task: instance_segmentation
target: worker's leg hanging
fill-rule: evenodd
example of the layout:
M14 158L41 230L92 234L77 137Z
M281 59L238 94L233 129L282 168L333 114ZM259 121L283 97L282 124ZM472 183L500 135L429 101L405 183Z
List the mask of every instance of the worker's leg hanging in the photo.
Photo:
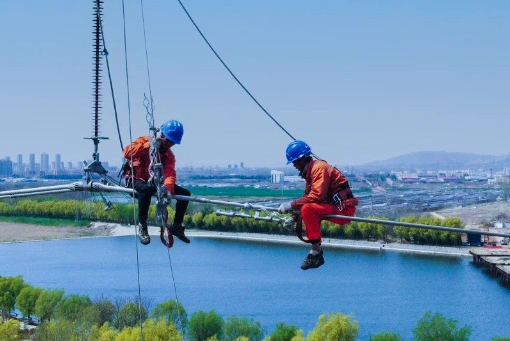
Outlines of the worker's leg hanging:
M173 225L170 228L170 232L182 241L186 243L190 243L190 240L186 237L184 232L185 228L183 224L184 217L186 212L189 201L183 200L177 200L176 205L176 209L174 221ZM179 195L188 196L192 195L190 191L184 188L174 184L174 194Z

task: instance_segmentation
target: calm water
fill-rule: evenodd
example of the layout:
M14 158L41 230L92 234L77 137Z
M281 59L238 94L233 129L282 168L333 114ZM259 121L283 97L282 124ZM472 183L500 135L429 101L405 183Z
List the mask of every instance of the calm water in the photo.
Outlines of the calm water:
M471 340L489 340L493 335L510 336L510 290L502 286L496 278L475 267L468 258L443 257L429 257L392 252L369 252L345 250L325 250L326 265L316 270L303 271L298 267L307 252L306 248L289 246L192 238L192 244L186 245L177 240L171 254L179 298L190 316L193 311L214 309L223 316L234 315L251 317L261 322L269 333L279 321L295 324L307 332L314 327L319 315L328 312L340 312L353 315L360 325L360 339L366 340L368 335L384 331L398 332L407 340L411 339L413 328L426 311L441 312L445 317L458 319L460 325L469 324L473 329ZM132 298L137 295L136 255L134 237L104 238L7 244L0 244L0 276L22 275L27 283L45 288L64 288L67 294L83 294L92 298L104 295L113 300L117 297ZM150 246L139 246L142 295L151 299L156 303L175 298L167 252L157 239Z

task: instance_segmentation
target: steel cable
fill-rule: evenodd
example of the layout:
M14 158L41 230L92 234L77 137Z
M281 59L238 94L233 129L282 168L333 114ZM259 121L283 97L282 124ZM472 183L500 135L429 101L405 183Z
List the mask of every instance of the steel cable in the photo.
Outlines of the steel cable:
M200 35L214 54L221 63L234 79L258 106L272 121L290 137L294 140L297 139L289 132L268 112L243 84L236 76L227 65L219 55L216 51L202 32L191 16L186 8L181 1L182 0L177 0L189 19L192 23Z
M128 118L129 126L129 130L130 144L133 144L132 131L131 116L130 95L129 78L128 63L127 48L126 25L125 6L125 2L126 1L122 0L123 28L124 48L125 66L127 93ZM135 196L133 196L132 205L133 203L133 213L135 224L134 223L135 235L136 263L137 269L138 300L139 318L139 322L141 337L141 341L143 341L143 330L142 315L141 296L140 273L139 257L138 242L138 236L136 220L136 213ZM131 172L131 178L134 187L133 152L131 148L130 162Z

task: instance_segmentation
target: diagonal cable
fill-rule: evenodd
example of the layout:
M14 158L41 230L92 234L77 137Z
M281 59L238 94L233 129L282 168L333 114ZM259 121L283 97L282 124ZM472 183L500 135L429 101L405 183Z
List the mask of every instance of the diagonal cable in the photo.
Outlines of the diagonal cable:
M102 21L98 13L101 35L103 46L103 50L102 54L105 56L108 74L111 91L115 117L116 124L120 145L122 150L124 149L120 130L118 116L114 91L110 68L108 54L109 54L107 50L104 36L103 27Z
M130 143L133 143L132 133L131 116L130 96L129 79L128 63L127 48L126 25L125 4L124 0L122 0L123 27L124 47L125 67L127 90L128 119L129 123L129 129ZM143 341L142 309L141 302L140 268L139 261L138 238L137 228L136 223L134 224L135 234L136 262L137 270L138 298L139 319L139 323L141 336L141 341ZM130 161L132 182L134 186L133 154L133 152L131 148L131 157L130 155L131 163ZM135 197L133 194L133 201L132 199L134 220L136 221L136 213Z
M147 44L146 31L145 18L144 11L143 0L140 0L141 9L142 21L143 30L144 44L146 60L146 68L148 80L149 94L150 99L149 100L149 105L147 111L150 115L153 121L149 123L151 127L153 127L155 123L154 122L154 117L153 115L154 109L152 91L151 85L151 81L149 64L149 60Z
M260 103L235 75L223 60L216 51L202 32L191 16L186 8L181 1L182 0L177 0L186 14L189 19L203 39L217 58L234 79L251 98L266 115L292 139L295 140L297 139L279 123Z

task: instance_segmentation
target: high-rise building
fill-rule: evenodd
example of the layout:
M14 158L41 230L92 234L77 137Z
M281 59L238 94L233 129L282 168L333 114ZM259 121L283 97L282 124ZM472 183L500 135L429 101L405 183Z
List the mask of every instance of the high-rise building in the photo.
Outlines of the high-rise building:
M54 171L55 175L57 175L62 172L61 171L62 167L61 156L60 154L56 154L55 157L55 164Z
M42 153L40 156L40 170L44 175L49 174L50 170L50 168L49 155L46 153Z
M68 171L72 171L73 169L73 165L71 161L67 162L67 169Z
M22 154L18 154L17 157L17 165L15 173L21 176L23 176L25 172L23 161L23 156Z
M34 176L36 171L35 156L35 154L29 154L28 175L29 174L30 176Z
M0 160L0 176L12 176L13 172L12 166L12 162L9 158L5 158L7 159Z

